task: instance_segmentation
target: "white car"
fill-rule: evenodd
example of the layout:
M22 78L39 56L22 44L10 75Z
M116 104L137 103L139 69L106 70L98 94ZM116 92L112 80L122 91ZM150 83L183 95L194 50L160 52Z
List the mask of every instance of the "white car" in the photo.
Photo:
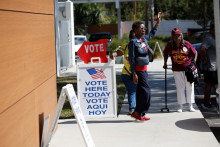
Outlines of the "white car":
M85 40L87 41L87 40L86 36L82 35L75 35L74 37L75 43L73 49L75 53L76 55L77 53L77 52Z

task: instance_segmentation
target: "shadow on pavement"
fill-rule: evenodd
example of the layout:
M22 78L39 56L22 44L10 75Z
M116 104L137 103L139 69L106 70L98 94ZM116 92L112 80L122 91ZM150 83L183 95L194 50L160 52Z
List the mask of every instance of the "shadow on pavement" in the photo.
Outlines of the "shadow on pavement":
M205 119L199 118L195 118L193 119L189 119L177 121L175 124L176 126L182 129L194 131L203 132L210 132L210 130L206 128L201 127L199 126L204 126L208 124L206 123Z

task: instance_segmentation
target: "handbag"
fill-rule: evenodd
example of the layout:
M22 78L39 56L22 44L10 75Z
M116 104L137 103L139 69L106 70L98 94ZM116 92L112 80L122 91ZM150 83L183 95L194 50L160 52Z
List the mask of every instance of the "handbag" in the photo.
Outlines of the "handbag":
M185 74L188 82L193 83L194 82L196 87L197 85L198 87L199 83L200 73L198 68L195 62L193 62L195 61L191 62L191 64L185 68Z
M154 58L154 51L153 53L152 49L148 48L147 47L148 51L145 50L146 54L145 56L141 56L136 58L136 61L139 66L142 66L147 65L150 63L148 62L153 62ZM144 54L144 51L142 49L138 49L139 54Z
M152 49L150 47L148 50L149 62L153 62L154 58L154 53Z
M149 64L149 56L147 55L144 57L137 57L136 59L136 63L140 66L144 66Z

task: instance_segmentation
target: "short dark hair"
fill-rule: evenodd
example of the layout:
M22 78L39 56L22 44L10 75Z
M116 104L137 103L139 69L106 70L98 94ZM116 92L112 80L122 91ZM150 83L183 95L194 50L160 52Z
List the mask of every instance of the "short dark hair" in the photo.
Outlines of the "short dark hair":
M132 39L135 34L134 30L130 30L129 37L129 39Z
M140 21L137 21L133 23L132 28L133 30L139 28L139 27L141 24L145 24L144 23Z

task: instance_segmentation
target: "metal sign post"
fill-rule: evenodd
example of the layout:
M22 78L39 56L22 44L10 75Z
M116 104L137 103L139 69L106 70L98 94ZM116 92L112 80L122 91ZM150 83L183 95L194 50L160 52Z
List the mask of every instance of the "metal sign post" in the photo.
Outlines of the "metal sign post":
M219 11L220 7L220 1L218 0L214 0L214 10L215 26L215 35L216 39L215 37L216 43L216 53L217 57L216 59L217 65L220 65L220 41L219 43L220 37L220 9ZM220 84L220 69L218 66L217 70L218 76L218 84ZM218 113L220 113L220 101L218 98L218 107L219 105Z
M43 133L44 131L44 135L47 134L47 136L43 138L47 138L46 139L42 139L41 147L48 147L50 141L54 132L56 126L62 109L67 96L69 101L75 117L80 129L87 147L95 147L91 136L87 126L82 112L80 107L74 90L72 84L69 84L65 86L62 89L57 106L55 112L51 125L51 126L48 133L47 133L45 133L48 130L44 128ZM48 119L47 117L44 119Z
M159 41L157 41L154 48L154 54L157 47L158 46L160 53L162 57L163 58L164 58L163 55L162 51L158 42Z

